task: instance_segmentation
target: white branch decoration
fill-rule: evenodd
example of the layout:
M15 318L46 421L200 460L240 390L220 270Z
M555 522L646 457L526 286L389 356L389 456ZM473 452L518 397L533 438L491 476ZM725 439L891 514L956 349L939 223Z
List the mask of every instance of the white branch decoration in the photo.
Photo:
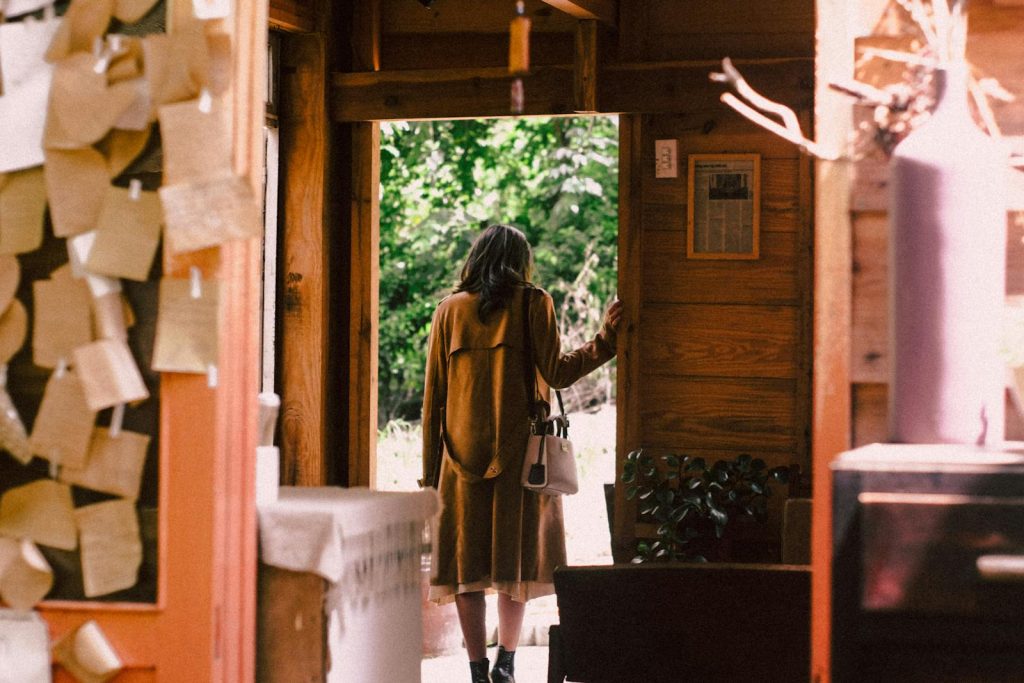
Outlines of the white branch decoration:
M713 72L709 76L712 81L731 85L740 95L752 104L748 104L732 93L722 93L720 100L751 121L793 143L811 155L826 160L838 160L839 154L825 151L820 145L803 134L798 118L792 109L765 97L752 88L727 56L722 62L722 73ZM781 124L762 113L758 109L776 115L782 120Z

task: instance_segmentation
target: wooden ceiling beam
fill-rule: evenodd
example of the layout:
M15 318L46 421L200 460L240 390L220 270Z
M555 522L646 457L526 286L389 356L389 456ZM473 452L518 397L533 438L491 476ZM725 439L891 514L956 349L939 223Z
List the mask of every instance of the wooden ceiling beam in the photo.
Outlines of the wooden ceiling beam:
M297 0L270 0L268 8L268 22L271 29L292 33L309 33L317 30L317 21L316 10L310 3Z
M618 0L541 0L544 2L578 19L593 19L616 28L618 24Z
M332 76L331 115L335 122L414 119L477 118L509 115L509 89L511 78L504 67L470 69L411 70L351 73L336 73ZM647 113L668 113L717 110L724 107L719 100L722 89L709 83L707 74L720 68L718 61L610 64L601 71L595 111L606 113L642 112ZM751 84L770 97L796 109L809 109L813 104L813 60L808 58L735 61ZM526 115L570 115L576 111L574 65L536 67L524 80Z

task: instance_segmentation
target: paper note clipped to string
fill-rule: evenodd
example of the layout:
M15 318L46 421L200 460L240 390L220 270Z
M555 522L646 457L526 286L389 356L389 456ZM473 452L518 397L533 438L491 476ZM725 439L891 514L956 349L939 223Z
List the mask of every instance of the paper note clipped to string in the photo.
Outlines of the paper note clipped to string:
M31 609L45 597L53 586L53 571L49 564L33 542L26 538L16 539L0 537L0 599L6 604L16 609L25 610Z
M33 281L33 293L35 313L32 343L34 365L46 368L56 368L62 358L69 362L73 349L92 342L91 296L84 282L73 277L67 268L57 272L48 280Z
M19 254L35 250L41 245L43 234L43 226L46 201L46 192L42 166L9 173L0 187L0 255Z
M132 587L137 581L138 571L142 561L142 547L138 521L134 501L118 499L81 507L75 510L80 540L84 590L86 597L96 597Z
M39 410L33 425L29 443L32 453L57 464L81 467L85 464L95 423L96 411L90 408L86 400L85 390L77 372L73 370L52 373L47 383Z
M138 181L134 181L131 189L109 186L96 227L96 235L84 264L87 272L144 282L148 277L159 242L161 231L161 211L158 193L142 191Z
M0 23L0 72L3 78L3 94L0 98L0 152L0 173L40 166L44 158L42 141L47 112L47 105L54 67L43 60L43 51L60 24L60 20L54 20ZM10 16L10 0L5 10Z
M76 348L73 353L73 360L76 371L81 378L87 404L89 408L96 411L123 403L131 403L148 398L149 394L137 365L126 342L118 339L100 339L90 344Z
M112 644L94 620L90 620L60 639L53 647L54 659L69 672L81 683L103 683L111 679L121 671L123 665Z
M9 681L13 683L51 683L51 668L48 631L47 623L37 613L8 609L0 609L0 673L0 680Z
M200 281L175 278L163 278L160 283L157 329L152 364L154 370L169 372L206 373L218 363L218 327L219 283L214 280Z
M114 437L108 428L95 428L85 465L79 468L63 467L60 474L60 481L90 489L122 496L133 501L138 497L150 438L148 435L122 430Z
M232 175L210 180L203 180L159 188L163 204L167 246L172 253L190 252L218 245L230 241L258 237L262 232L260 209L252 189L244 178Z
M66 237L94 229L99 216L109 181L109 174L107 161L100 152L90 146L84 149L66 150L47 149L44 173L53 231L57 237Z
M39 544L66 550L74 550L77 546L76 526L70 487L49 479L41 479L6 491L0 498L0 535L15 538L27 538Z

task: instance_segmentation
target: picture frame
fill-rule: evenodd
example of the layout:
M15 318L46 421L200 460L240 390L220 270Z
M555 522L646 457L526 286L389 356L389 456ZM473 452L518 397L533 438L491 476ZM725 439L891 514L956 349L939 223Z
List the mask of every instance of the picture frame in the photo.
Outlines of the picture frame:
M693 154L688 156L687 189L687 259L757 260L759 255L760 209L760 154Z

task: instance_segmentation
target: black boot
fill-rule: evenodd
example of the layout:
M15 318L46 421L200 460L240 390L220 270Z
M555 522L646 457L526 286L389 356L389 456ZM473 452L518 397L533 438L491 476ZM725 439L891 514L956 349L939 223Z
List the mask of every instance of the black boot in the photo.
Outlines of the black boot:
M491 681L494 683L515 683L514 674L514 661L515 651L508 651L502 646L499 647L494 667L491 671Z
M488 670L489 660L486 658L483 659L469 662L471 673L471 679L472 683L490 683L491 679L488 675Z

